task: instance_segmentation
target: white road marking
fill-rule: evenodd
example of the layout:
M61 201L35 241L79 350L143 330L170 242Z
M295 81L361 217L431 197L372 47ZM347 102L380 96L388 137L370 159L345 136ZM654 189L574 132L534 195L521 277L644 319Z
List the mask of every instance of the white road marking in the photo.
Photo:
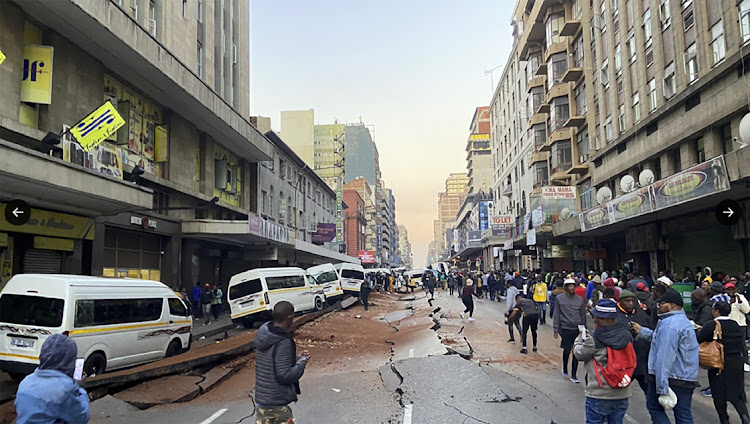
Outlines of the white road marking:
M228 410L229 409L225 408L219 410L211 416L205 420L200 423L201 424L209 424L216 420Z
M404 406L404 417L403 424L412 424L412 404L409 404Z
M414 356L414 350L413 348L409 350L409 358L413 358Z
M624 417L625 421L630 424L638 424L638 421L636 420L626 413Z
M496 321L496 324L500 326L504 326L504 325Z

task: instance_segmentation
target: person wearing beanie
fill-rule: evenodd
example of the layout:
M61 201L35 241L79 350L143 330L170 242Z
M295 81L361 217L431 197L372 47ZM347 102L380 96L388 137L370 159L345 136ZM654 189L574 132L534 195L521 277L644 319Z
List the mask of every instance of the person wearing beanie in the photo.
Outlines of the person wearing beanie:
M634 322L642 326L648 326L649 317L640 305L638 300L635 294L628 290L623 290L619 296L619 302L617 302L617 316L616 323L622 326L630 331L633 338L637 335L631 329L630 323ZM647 386L646 377L648 369L648 359L650 348L650 343L643 339L638 339L633 341L633 345L636 355L637 364L633 375L633 379L637 380L639 385L645 394L647 393Z
M80 424L89 423L89 398L87 392L73 379L75 368L75 363L78 351L76 343L67 336L60 334L54 334L46 339L42 345L39 359L40 363L38 368L21 382L16 393L15 406L17 417L17 423L59 423Z
M460 313L461 318L465 318L465 313L469 312L469 321L474 321L473 315L474 309L474 305L472 296L478 297L474 290L473 281L472 279L468 278L464 287L462 291L462 301L466 307L464 311Z
M632 322L631 326L637 337L652 342L648 360L649 385L647 391L647 407L653 423L658 424L671 423L664 409L664 405L672 406L676 422L681 423L693 423L691 408L693 391L698 385L699 360L698 355L699 348L694 328L684 312L682 295L673 289L668 289L658 300L659 319L655 331Z
M619 292L620 291L615 288L615 283L614 278L607 278L607 279L603 281L603 286L606 288L612 288L615 290L614 297L615 302L619 301Z
M590 313L594 316L597 327L591 336L584 338L583 334L579 334L575 341L574 354L577 359L584 362L584 393L586 397L585 409L587 423L599 423L622 424L628 407L631 393L630 384L623 387L612 387L605 378L604 369L609 362L609 350L619 351L625 349L626 353L631 349L632 337L627 328L617 324L618 316L618 309L615 302L610 299L600 299Z
M579 325L586 325L586 315L587 309L584 299L574 293L578 284L575 280L570 278L565 280L564 285L565 293L558 295L555 299L555 312L553 318L553 324L554 338L562 337L563 357L562 375L568 377L568 359L572 351L575 340L579 333ZM578 361L574 356L572 359L572 364L570 380L575 383L579 383L577 377Z

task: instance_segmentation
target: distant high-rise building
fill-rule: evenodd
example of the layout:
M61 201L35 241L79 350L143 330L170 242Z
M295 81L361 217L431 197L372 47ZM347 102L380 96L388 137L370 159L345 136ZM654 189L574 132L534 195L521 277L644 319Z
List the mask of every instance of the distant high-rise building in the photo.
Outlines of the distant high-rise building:
M493 172L492 159L490 145L490 137L491 127L488 106L484 106L476 108L469 130L470 132L466 147L467 157L466 156L469 182L469 193L476 193L483 190L487 191L491 190L493 183Z
M314 125L314 171L335 190L342 184L345 177L345 124L337 124L318 125Z
M281 135L286 143L309 167L314 168L315 163L314 158L314 140L315 136L314 125L314 109L294 111L281 111Z
M408 231L406 227L402 225L398 225L398 232L399 236L398 239L399 249L401 256L401 266L408 268L412 268L413 266L411 247L408 236Z
M379 159L377 149L369 129L363 124L352 124L345 127L345 138L346 142L345 151L345 181L349 182L361 177L365 178L371 187L377 187L380 176Z
M469 179L467 173L451 173L445 182L445 191L438 194L438 224L434 229L434 240L437 242L438 248L441 252L447 248L445 238L446 230L454 227L456 217L460 209L469 190Z

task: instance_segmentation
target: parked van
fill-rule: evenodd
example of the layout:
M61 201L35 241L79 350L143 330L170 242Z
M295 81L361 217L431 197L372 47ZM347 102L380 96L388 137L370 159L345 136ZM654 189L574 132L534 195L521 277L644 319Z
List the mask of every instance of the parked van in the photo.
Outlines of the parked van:
M358 295L361 289L361 285L364 281L365 271L361 265L349 263L341 263L334 265L339 274L344 292L346 292Z
M330 303L334 302L344 295L343 286L340 278L333 264L328 263L308 268L307 271L316 280L317 284L323 287L323 292L327 301Z
M273 308L278 301L287 301L293 304L296 313L312 310L322 310L325 305L325 294L314 286L316 282L314 278L302 268L292 267L280 267L278 268L257 268L234 275L230 280L228 291L228 299L232 322L243 324L247 328L251 328L254 322L271 319Z
M425 270L413 270L405 272L405 279L409 287L420 287L422 284L422 276Z
M84 372L90 377L106 371L136 365L176 355L189 348L191 341L192 318L187 307L175 292L160 282L134 279L122 279L69 275L20 274L11 278L0 294L0 370L8 372L12 378L19 380L38 367L41 346L48 337L57 333L66 334L77 343L79 357L85 359Z

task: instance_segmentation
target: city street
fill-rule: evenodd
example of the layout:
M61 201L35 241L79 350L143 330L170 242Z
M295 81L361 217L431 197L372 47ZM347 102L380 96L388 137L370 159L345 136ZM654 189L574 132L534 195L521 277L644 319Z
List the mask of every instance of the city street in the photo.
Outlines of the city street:
M423 292L417 291L415 301L400 301L396 295L372 294L374 305L366 313L359 304L345 311L333 312L300 328L295 337L299 349L310 350L312 357L302 381L300 401L292 406L298 423L496 423L507 422L579 424L584 421L584 397L582 387L560 376L560 342L553 339L550 325L540 326L539 353L520 354L520 338L516 336L517 344L507 344L507 328L503 324L505 304L484 299L476 302L475 322L464 321L458 316L463 307L459 299L439 290L431 308ZM141 411L110 396L91 403L92 422L113 424L137 422L184 423L194 424L252 422L253 409L254 363L252 357L245 368L207 393L190 402L157 406ZM635 385L625 422L630 424L650 422L642 392ZM696 423L717 422L711 398L703 397L696 391L693 397L693 412ZM445 355L447 346L463 353L473 348L472 360L467 360L458 355ZM435 324L430 314L440 322L440 327L433 331ZM701 371L701 384L706 385L706 373ZM581 366L578 377L584 379Z

